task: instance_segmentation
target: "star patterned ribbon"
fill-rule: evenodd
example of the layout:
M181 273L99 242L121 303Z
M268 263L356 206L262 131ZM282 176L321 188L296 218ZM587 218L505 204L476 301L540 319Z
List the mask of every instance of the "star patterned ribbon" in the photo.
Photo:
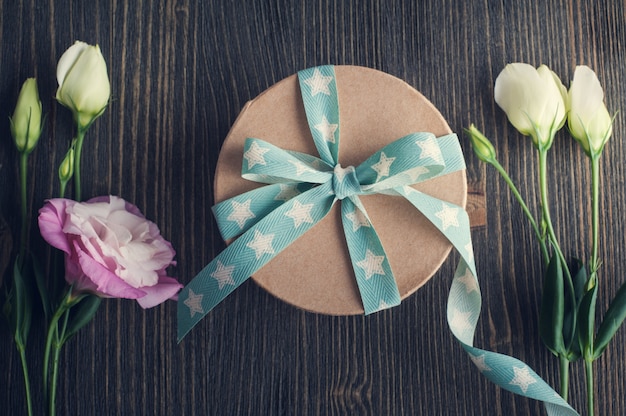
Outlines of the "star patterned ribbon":
M245 179L268 184L222 202L212 207L223 239L238 238L201 271L179 294L178 311L178 338L179 342L207 313L242 283L328 214L335 202L340 201L344 232L365 315L400 304L400 295L384 249L358 195L381 194L405 198L429 220L452 244L461 256L452 284L448 300L447 317L450 329L483 375L506 390L544 402L548 416L572 416L577 414L555 391L524 363L514 358L474 347L473 341L481 308L481 297L475 268L468 215L463 208L415 190L410 185L466 168L456 134L451 134L437 138L430 133L413 133L397 140L381 149L357 167L350 166L343 168L338 162L339 140L339 106L333 66L321 66L297 73L309 127L320 157L281 149L260 139L248 138L244 146L242 175Z

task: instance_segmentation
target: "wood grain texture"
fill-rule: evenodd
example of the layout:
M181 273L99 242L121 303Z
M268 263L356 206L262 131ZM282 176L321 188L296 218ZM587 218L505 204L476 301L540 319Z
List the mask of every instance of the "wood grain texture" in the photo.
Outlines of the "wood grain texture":
M425 1L323 0L296 2L273 0L233 1L172 0L168 1L120 1L19 0L0 3L0 121L11 114L22 81L36 75L48 118L46 130L30 162L35 174L28 187L33 211L58 191L54 172L73 133L70 113L54 101L56 60L77 39L100 44L109 66L114 101L89 132L84 153L84 196L114 193L138 205L178 250L175 274L186 283L224 247L211 216L212 180L220 145L243 105L274 83L306 67L323 64L353 64L375 68L404 79L431 100L457 133L474 121L495 143L501 160L536 213L536 161L529 140L516 133L492 99L494 79L507 62L548 63L567 83L579 63L595 68L606 89L608 107L613 111L626 109L626 12L622 1ZM93 323L71 340L62 353L58 408L63 415L519 415L542 414L541 405L500 390L483 379L446 328L445 303L457 256L453 254L433 280L397 308L366 317L331 317L303 312L283 303L248 281L210 314L177 346L174 301L144 312L132 301L105 300ZM533 234L503 182L472 155L468 141L461 138L473 191L485 197L486 225L472 231L484 302L476 344L525 360L552 385L557 385L557 363L539 341L537 319L541 281L541 262ZM566 255L586 257L585 246L590 240L589 167L578 147L564 132L559 134L550 157L551 207ZM603 310L624 279L626 198L624 192L626 149L623 140L626 123L620 113L603 159L602 269L599 308ZM622 330L596 365L600 416L626 414L625 351L626 332ZM5 324L0 327L0 406L11 414L23 414L22 378L17 355ZM16 156L7 121L0 123L0 212L17 234ZM35 321L28 351L36 390L39 385L44 324ZM583 366L572 367L571 398L575 408L584 409ZM34 228L30 234L34 248L43 253L44 247Z

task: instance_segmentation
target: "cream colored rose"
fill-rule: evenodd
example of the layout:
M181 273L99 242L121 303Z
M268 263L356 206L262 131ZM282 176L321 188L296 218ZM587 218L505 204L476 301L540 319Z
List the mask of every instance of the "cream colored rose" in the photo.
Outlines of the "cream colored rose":
M59 86L55 98L74 113L74 118L80 127L85 128L96 118L102 114L108 104L110 96L110 85L107 70L106 63L98 45L93 46L79 41L67 49L61 57L57 66L57 78Z
M577 66L570 87L568 95L570 110L568 118L568 124L571 135L579 142L588 155L599 155L612 133L612 119L604 103L604 92L595 72L586 66Z
M514 127L523 134L531 136L536 147L546 149L550 147L555 133L564 125L567 114L567 91L556 74L544 65L536 69L531 65L523 63L513 63L507 65L499 75L496 80L494 93L496 102L506 113L509 120Z

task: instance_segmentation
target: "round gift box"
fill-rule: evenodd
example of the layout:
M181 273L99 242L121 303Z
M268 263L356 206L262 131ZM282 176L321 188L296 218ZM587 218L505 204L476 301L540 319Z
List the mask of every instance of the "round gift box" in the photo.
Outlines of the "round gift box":
M451 133L450 128L437 109L422 95L402 80L377 70L354 66L335 66L340 116L340 138L339 161L342 166L356 166L387 144L412 132L431 132L437 137ZM252 277L261 287L286 302L309 311L337 315L361 314L363 310L341 223L339 201L326 217L267 264ZM217 203L263 185L243 179L241 175L244 141L249 137L262 139L284 149L302 152L318 156L307 122L297 77L293 75L279 82L245 105L223 144L216 168L214 194ZM385 249L403 299L425 284L438 270L452 248L451 244L425 217L403 198L385 195L371 195L360 197ZM416 189L443 200L465 207L467 191L465 171L459 171L414 185Z

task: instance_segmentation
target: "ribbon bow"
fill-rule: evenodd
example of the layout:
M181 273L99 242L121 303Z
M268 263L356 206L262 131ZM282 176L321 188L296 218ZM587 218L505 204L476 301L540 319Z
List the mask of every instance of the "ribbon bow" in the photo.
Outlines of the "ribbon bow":
M358 166L343 167L338 163L339 141L339 107L333 66L322 66L298 72L298 77L308 123L320 157L281 149L260 139L248 138L244 146L242 177L267 185L224 201L212 207L223 239L238 238L201 271L179 294L178 313L178 337L179 341L215 306L242 283L323 218L337 201L341 201L341 213L344 232L365 313L368 314L400 304L400 296L387 256L359 196L378 193L403 197L413 204L453 245L461 256L448 299L448 322L451 330L480 371L493 382L512 392L544 401L549 415L578 415L564 400L524 363L511 357L479 349L472 346L481 306L481 299L475 268L468 216L463 208L417 191L409 185L466 168L456 134L436 138L432 133L413 133L399 139L384 147Z

